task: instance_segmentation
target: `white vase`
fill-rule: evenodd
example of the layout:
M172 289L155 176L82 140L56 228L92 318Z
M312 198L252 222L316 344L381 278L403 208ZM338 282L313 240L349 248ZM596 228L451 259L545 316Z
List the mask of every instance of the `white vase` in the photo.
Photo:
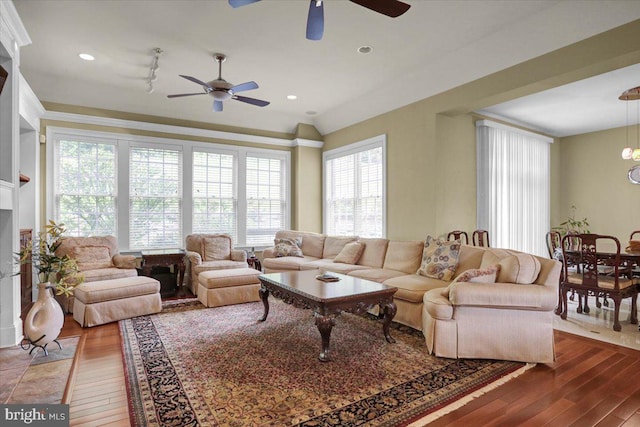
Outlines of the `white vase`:
M46 345L57 339L64 323L64 314L60 305L55 299L49 289L50 283L38 283L39 292L37 300L28 313L24 322L24 331L25 337L34 348L41 347L46 352Z

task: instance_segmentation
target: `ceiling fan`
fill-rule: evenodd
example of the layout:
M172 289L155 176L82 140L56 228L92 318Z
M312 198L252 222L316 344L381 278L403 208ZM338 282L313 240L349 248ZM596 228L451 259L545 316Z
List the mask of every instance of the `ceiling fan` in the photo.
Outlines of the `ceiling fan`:
M270 104L270 102L248 97L237 95L238 92L246 91L256 89L260 86L253 81L246 82L235 86L223 79L221 75L222 64L227 59L225 54L216 53L213 58L218 62L219 68L219 74L217 79L205 83L197 78L185 75L179 76L198 84L200 84L205 91L203 92L167 95L168 98L172 98L197 95L210 95L214 98L213 111L218 112L223 111L223 101L230 99L236 100L261 107L264 107Z
M324 0L310 0L310 4L307 22L306 34L306 38L310 40L318 40L322 39L324 27ZM398 0L349 0L352 2L384 15L395 18L405 13L411 6ZM234 8L236 8L261 1L262 0L228 0L229 4Z

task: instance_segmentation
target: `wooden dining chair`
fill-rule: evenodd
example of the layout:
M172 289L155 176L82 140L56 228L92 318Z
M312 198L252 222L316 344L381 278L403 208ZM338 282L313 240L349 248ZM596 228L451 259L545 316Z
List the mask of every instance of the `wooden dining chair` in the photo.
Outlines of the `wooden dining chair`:
M606 296L612 299L614 303L614 323L613 328L616 332L621 330L619 315L621 301L625 298L631 298L631 304L630 323L637 324L637 300L638 290L633 279L628 278L629 271L623 271L628 268L621 264L620 255L621 244L615 236L592 234L565 235L562 240L563 262L563 276L560 284L563 301L563 310L561 318L566 320L568 311L567 304L567 292L573 289L577 294L585 297L589 295ZM612 245L616 248L615 252L599 252L597 247L607 244ZM607 266L612 268L612 274L600 274L601 266ZM579 246L575 249L568 245L571 238L578 240ZM581 268L577 271L571 268L576 261Z
M469 244L469 240L468 235L466 232L458 230L454 230L454 231L449 232L447 236L447 240L460 240L462 244L463 243L468 245ZM462 241L462 237L464 237L464 242Z
M487 230L477 229L472 234L472 240L473 246L488 247L490 247L489 239L489 235Z
M636 239L640 240L640 230L636 230L631 233L629 240L636 240L635 236L637 235L639 237Z
M560 233L556 231L550 231L546 233L545 239L548 252L550 258L558 261L562 261L561 243L562 237ZM558 301L556 309L554 314L561 315L563 311L563 302L560 284L562 280L562 271L559 279L558 294ZM573 301L575 292L568 298Z

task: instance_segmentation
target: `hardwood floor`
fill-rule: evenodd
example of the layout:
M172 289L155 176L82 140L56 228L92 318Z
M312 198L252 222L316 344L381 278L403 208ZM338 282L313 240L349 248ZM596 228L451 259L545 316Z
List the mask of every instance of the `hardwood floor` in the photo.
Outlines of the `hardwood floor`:
M608 426L640 426L640 351L592 340L563 332L555 331L557 362L547 365L539 365L520 376L476 399L461 408L434 421L429 426ZM63 336L82 335L76 362L75 383L70 385L66 395L70 408L71 426L129 426L129 420L118 324L114 323L92 328L82 329L69 317L65 323Z

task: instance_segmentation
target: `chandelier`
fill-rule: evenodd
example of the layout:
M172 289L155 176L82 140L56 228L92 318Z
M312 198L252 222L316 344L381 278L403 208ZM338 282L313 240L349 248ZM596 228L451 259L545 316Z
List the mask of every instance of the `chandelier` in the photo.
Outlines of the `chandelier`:
M622 158L626 160L631 159L640 162L640 102L638 102L637 111L638 118L636 122L637 124L636 134L637 142L635 150L631 147L629 137L629 108L627 103L627 146L622 151ZM626 90L617 98L624 101L640 100L640 86Z

